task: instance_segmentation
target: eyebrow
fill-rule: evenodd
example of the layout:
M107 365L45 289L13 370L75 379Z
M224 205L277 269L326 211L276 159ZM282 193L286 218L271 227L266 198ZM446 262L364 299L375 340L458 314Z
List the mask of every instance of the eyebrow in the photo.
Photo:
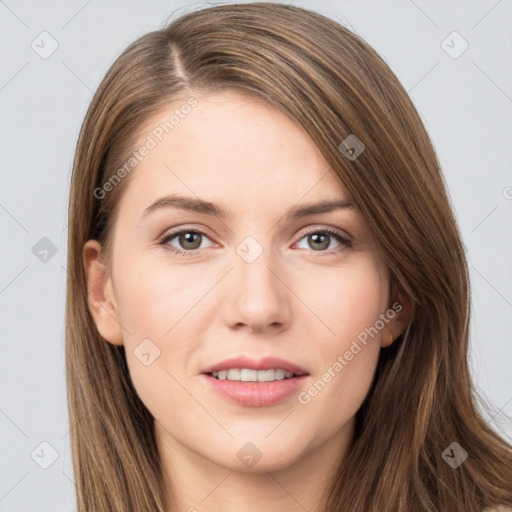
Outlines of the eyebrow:
M229 211L222 206L205 200L197 198L181 196L175 194L160 198L146 208L142 216L142 219L157 209L172 207L201 214L210 215L222 219L229 217ZM354 202L343 199L321 201L318 203L292 207L285 216L287 220L294 220L317 214L326 213L341 209L353 209L357 206Z

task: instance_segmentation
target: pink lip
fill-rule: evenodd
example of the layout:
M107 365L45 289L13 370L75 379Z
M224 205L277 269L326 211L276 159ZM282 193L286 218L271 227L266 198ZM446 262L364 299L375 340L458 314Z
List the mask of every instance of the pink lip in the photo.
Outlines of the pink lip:
M212 389L238 404L251 407L261 407L275 405L301 389L309 374L306 370L288 361L271 356L265 357L259 360L254 360L244 356L239 356L212 365L204 369L201 376ZM232 368L244 368L256 370L281 369L296 374L293 378L269 382L249 382L222 380L217 379L209 374L215 371L234 369Z
M257 361L244 356L239 356L219 362L204 369L202 373L206 374L215 371L226 370L235 368L244 368L257 370L280 369L291 372L299 376L305 375L309 374L306 370L288 361L271 356L265 357Z
M282 401L286 398L299 391L304 386L304 382L308 379L308 374L278 381L266 382L247 382L223 380L219 380L207 374L201 374L201 378L205 379L205 381L216 392L240 405L251 407L262 407L274 405ZM285 370L282 366L277 366Z

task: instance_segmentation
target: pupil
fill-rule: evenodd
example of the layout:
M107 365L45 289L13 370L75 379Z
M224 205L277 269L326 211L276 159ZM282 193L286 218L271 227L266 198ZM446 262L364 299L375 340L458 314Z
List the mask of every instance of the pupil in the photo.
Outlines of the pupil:
M189 249L193 248L197 248L198 246L194 246L194 242L197 245L197 240L193 241L195 237L199 238L199 233L189 232L187 233L183 234L182 233L180 242L185 248ZM192 247L187 247L187 244L192 244Z
M321 246L320 249L324 249L328 247L329 245L329 236L324 234L317 234L319 233L311 235L310 234L310 239L313 240L314 243L318 243L318 238L324 238L324 242L322 244L320 241Z

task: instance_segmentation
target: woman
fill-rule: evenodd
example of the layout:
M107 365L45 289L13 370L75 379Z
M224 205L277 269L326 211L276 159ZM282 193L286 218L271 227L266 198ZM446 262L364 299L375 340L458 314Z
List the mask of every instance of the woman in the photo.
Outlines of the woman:
M480 416L467 363L470 291L464 250L434 150L415 108L390 68L362 39L330 19L298 7L254 2L193 11L135 41L113 64L91 102L78 141L70 192L66 356L73 461L79 511L277 510L340 511L479 511L512 505L512 448Z

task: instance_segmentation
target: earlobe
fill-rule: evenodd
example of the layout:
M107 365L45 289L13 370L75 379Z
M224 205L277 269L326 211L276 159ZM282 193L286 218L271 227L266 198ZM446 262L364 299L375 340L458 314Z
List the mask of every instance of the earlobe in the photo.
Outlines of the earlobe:
M393 333L390 328L389 330L385 331L382 336L381 347L385 348L392 344L395 338Z
M412 304L411 300L402 289L395 296L396 298L390 302L392 309L396 312L394 318L390 321L382 335L381 346L386 347L392 344L400 335L404 334L412 318Z
M107 267L101 262L101 245L95 240L88 240L84 246L83 255L85 269L87 280L87 288L89 309L99 332L102 337L109 342L115 345L123 345L122 333L117 304L110 276Z

